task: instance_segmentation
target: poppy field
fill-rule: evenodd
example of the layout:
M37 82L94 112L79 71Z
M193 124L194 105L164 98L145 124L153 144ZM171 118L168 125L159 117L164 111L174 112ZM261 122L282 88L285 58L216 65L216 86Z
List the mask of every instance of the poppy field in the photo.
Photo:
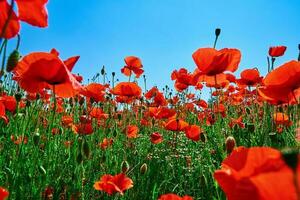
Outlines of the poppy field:
M299 163L300 121L300 43L298 47L299 51L294 60L287 60L281 65L277 64L278 59L285 60L284 55L289 46L271 46L266 54L268 74L261 74L259 68L248 68L237 74L243 53L237 48L218 47L218 41L223 32L218 27L212 36L213 46L200 47L190 54L196 68L191 72L184 68L173 69L168 76L175 84L161 88L151 86L151 80L147 80L147 66L143 66L143 58L131 54L124 58L124 64L116 73L103 67L89 81L72 71L80 57L71 55L64 57L60 55L59 49L54 48L46 52L36 51L23 55L18 48L22 44L20 27L24 22L40 29L48 26L47 0L0 0L0 58L1 62L0 81L0 200L11 199L57 199L84 200L99 199L110 200L191 200L206 199L219 200L223 199L234 200L300 200L300 167ZM207 99L203 94L204 89L211 93ZM13 49L8 48L8 44L17 44Z

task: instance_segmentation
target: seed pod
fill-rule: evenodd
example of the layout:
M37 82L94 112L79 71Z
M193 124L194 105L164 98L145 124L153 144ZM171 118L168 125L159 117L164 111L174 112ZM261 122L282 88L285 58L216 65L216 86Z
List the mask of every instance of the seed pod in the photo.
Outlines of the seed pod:
M233 150L236 144L236 142L234 138L235 137L229 136L226 138L225 144L227 153L230 154Z
M89 158L90 154L90 150L89 145L85 139L83 142L83 144L82 149L84 154L86 158Z
M121 164L121 170L123 173L127 173L130 167L128 162L127 161L123 161Z
M19 50L14 50L9 56L7 61L6 70L7 72L11 72L16 66L21 56L20 55L18 51Z
M148 168L147 164L145 162L140 168L140 173L143 175L147 172Z

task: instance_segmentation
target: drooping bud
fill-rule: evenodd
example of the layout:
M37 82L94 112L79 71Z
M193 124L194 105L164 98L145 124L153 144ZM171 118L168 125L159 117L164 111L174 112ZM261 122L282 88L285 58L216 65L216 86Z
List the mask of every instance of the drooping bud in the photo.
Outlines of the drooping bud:
M82 149L84 154L86 158L89 158L90 154L90 150L88 142L85 140L83 140L83 142Z
M147 164L145 162L140 168L140 173L143 175L147 172L148 168Z
M128 162L126 160L122 162L121 165L121 170L123 173L127 173L130 167Z
M7 72L11 72L16 66L20 58L21 57L19 52L18 50L14 50L9 56L7 61L6 70Z
M229 155L233 150L235 148L236 142L234 137L230 136L229 135L226 139L225 143L226 151Z

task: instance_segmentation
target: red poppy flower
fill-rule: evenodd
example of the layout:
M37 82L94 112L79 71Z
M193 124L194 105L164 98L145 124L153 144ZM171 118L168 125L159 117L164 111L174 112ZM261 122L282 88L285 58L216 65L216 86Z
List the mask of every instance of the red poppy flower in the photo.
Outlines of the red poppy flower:
M163 138L161 134L157 132L155 132L150 135L150 139L153 144L158 144L162 142L163 140Z
M188 88L188 87L196 84L196 78L194 78L194 74L190 73L188 73L187 69L183 68L182 68L177 71L178 70L174 70L171 75L171 79L174 80L175 80L175 85L174 85L176 90L180 92Z
M273 119L276 125L283 125L288 126L292 125L292 121L289 120L289 116L286 114L281 112L277 112L273 114Z
M5 189L1 187L0 188L0 200L4 200L9 196L9 192Z
M103 149L103 150L107 148L113 144L113 139L111 138L104 138L102 142L100 144L101 149Z
M126 64L121 70L122 73L127 76L131 76L132 72L136 75L137 78L141 76L140 75L145 71L142 68L143 66L141 62L140 58L133 56L129 56L124 59L124 60Z
M74 132L80 134L85 135L89 135L93 133L93 127L91 122L82 122L78 124L74 127Z
M273 47L270 47L269 50L269 55L272 57L278 57L284 55L285 52L287 47L285 46L277 46Z
M266 100L272 101L276 101L285 103L295 101L300 95L300 90L299 92L300 86L300 62L296 61L290 61L277 68L269 73L263 80L263 82L264 86L258 89L259 94Z
M186 195L182 197L179 196L175 194L171 193L167 194L165 194L160 196L158 200L192 200L194 199L190 196Z
M188 123L183 120L174 118L169 119L166 123L165 126L166 131L167 130L174 131L184 131L189 125Z
M141 95L141 89L136 83L130 82L120 82L112 89L111 93L115 95L117 95L129 97L140 97Z
M241 77L241 79L238 79L237 82L239 85L244 86L254 86L260 83L261 83L263 77L261 77L257 68L252 68L254 69L247 69L242 71L240 75Z
M226 194L228 200L239 200L268 199L277 200L286 199L297 200L297 195L293 179L294 176L292 170L285 164L279 151L268 147L257 147L249 148L239 147L232 152L222 163L222 168L214 172L214 177ZM299 163L296 171L300 171ZM298 175L298 182L300 181L300 177Z
M93 118L100 119L106 119L108 118L108 114L104 113L104 112L101 108L95 107L93 107L90 112L90 116Z
M18 9L18 15L19 13L18 17L14 11L15 10L11 10L11 6L8 4L6 0L1 0L0 3L0 30L5 32L2 37L6 38L7 39L14 37L19 33L20 28L20 24L19 20L26 22L34 26L43 27L47 27L48 25L48 16L47 11L45 6L48 1L49 0L32 0L28 1L24 0L16 0L15 2L17 3ZM4 27L8 18L9 18L9 22L4 31Z
M96 102L101 102L105 100L104 95L105 97L105 91L108 86L97 83L92 83L88 85L87 85L83 91L82 89L82 94L87 97L90 98L91 98Z
M232 118L231 119L229 123L229 127L232 128L236 125L240 127L241 128L245 128L245 124L243 123L243 119L241 115L240 117L236 119Z
M192 56L197 66L201 73L202 73L209 76L213 76L224 72L227 71L235 72L237 69L240 62L241 56L241 52L237 49L232 49L224 48L226 49L217 50L213 48L201 48L194 52Z
M185 130L186 137L194 141L198 141L200 140L200 136L203 132L203 131L199 126L195 125L192 125L188 126Z
M3 119L6 124L8 123L8 118L6 117L5 106L1 101L0 104L0 118Z
M13 71L14 75L14 79L18 82L19 86L28 92L32 93L36 93L41 92L44 88L48 88L53 89L53 86L55 86L55 92L58 96L65 97L71 97L75 95L82 90L82 87L78 81L73 76L70 71L78 59L78 57L74 57L64 62L58 57L58 53L54 48L51 53L41 52L30 53L29 55L24 56L14 69Z
M155 118L156 119L164 119L169 118L175 115L176 113L177 112L173 109L171 109L167 107L149 107L149 112L150 116Z
M100 181L95 182L94 187L97 190L104 191L110 195L111 195L118 192L119 193L122 195L124 194L124 191L129 189L133 187L133 181L124 174L122 173L114 176L107 174L102 176L100 180Z
M126 134L128 138L137 138L139 130L139 128L135 125L128 125L126 128Z
M0 97L0 103L1 101L4 105L6 110L11 111L9 112L14 112L16 110L17 102L15 98L16 97L10 96L4 96Z

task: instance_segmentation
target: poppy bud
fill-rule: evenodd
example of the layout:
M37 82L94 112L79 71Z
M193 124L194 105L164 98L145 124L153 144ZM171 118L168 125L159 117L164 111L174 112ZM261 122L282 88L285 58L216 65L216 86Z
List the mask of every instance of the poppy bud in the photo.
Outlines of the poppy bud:
M220 34L221 32L221 29L220 28L216 28L215 30L215 34L217 38Z
M123 161L121 164L121 170L123 173L127 173L130 167L128 162L127 161Z
M17 93L14 95L17 102L21 102L20 101L22 97L23 96L19 93Z
M298 44L298 49L300 52L300 44Z
M83 160L83 157L81 151L78 151L78 153L76 157L76 160L78 164L81 164Z
M140 173L143 175L147 172L148 168L147 164L145 162L140 168Z
M85 156L85 157L89 158L90 154L90 149L88 144L86 140L84 140L83 143L82 149Z
M286 164L295 172L296 172L298 163L299 151L295 149L287 148L289 149L284 149L282 152L282 157Z
M226 138L225 144L227 153L230 154L233 150L236 144L236 142L234 138L235 137L229 136Z
M103 66L101 70L101 75L104 75L105 73L105 67Z
M115 76L115 72L112 72L112 76L114 77Z
M37 146L39 143L40 139L40 135L38 130L34 133L33 140L34 144Z
M18 51L19 50L14 50L9 56L7 61L6 70L7 72L11 72L16 66L21 56L20 55Z

